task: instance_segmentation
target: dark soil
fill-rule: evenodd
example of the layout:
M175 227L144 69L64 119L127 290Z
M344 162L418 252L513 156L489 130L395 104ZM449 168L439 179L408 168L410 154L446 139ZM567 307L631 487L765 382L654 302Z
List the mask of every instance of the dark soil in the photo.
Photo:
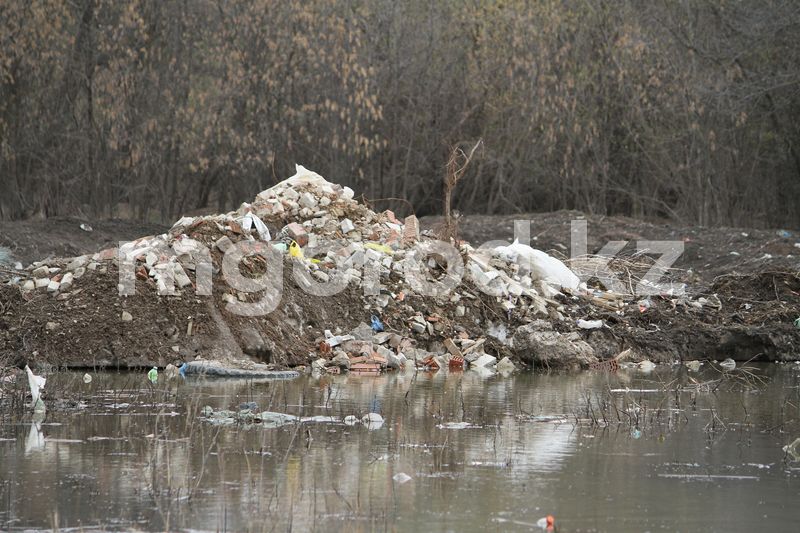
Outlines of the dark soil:
M107 275L89 270L61 300L39 290L26 298L16 286L0 285L0 364L46 363L61 366L143 367L185 361L200 356L207 359L250 356L282 367L308 364L316 356L324 330L339 327L345 333L368 319L376 311L365 307L362 290L354 287L332 297L315 297L301 290L291 276L291 263L287 260L284 270L283 296L279 307L267 316L250 318L228 313L223 297L230 290L223 282L215 282L213 296L196 296L190 289L181 296L159 296L150 280L137 280L136 296L118 296L116 266L106 261ZM800 314L797 237L784 239L772 231L692 228L641 222L625 218L589 217L588 253L594 253L608 240L683 240L687 248L672 276L687 283L692 298L650 297L651 308L639 313L634 299L621 313L599 307L582 297L560 297L565 321L555 323L556 330L575 331L575 319L603 319L609 328L580 332L601 359L613 357L624 349L633 348L637 358L664 362L690 359L800 360L800 332L792 323ZM475 297L460 299L467 310L466 317L455 317L454 303L409 295L405 300L393 298L380 315L388 330L414 339L421 348L437 350L444 339L459 336L486 337L489 323L506 325L509 337L527 320L522 312L505 313L495 299L467 286L462 289ZM9 247L23 263L56 255L73 256L115 246L118 241L166 231L164 227L118 222L91 222L93 232L81 231L77 218L0 224L0 244ZM476 244L513 237L513 219L532 219L532 246L567 257L569 246L569 223L578 213L562 212L508 217L463 217L459 236ZM411 335L409 318L419 311L435 325L434 335ZM487 351L499 357L515 355L512 348L491 337L487 341ZM690 305L701 296L718 299L721 307ZM200 226L192 236L208 242L219 237ZM132 314L132 322L121 321L122 311ZM437 219L422 221L435 230ZM399 285L387 288L397 293ZM216 268L221 257L214 255Z
M90 221L67 217L55 217L47 219L34 219L10 222L0 221L0 246L8 248L12 253L15 260L27 265L34 261L41 260L52 257L72 257L95 252L106 248L118 246L118 241L128 241L144 236L165 233L169 228L161 225L125 220L104 220ZM81 224L88 224L92 231L81 230Z
M514 220L530 220L530 245L562 258L570 257L570 221L577 219L587 219L587 253L596 254L609 241L631 241L619 255L630 256L636 251L636 240L679 240L684 242L684 252L673 267L684 271L681 279L689 284L688 292L699 292L718 276L726 274L749 274L777 270L800 271L800 232L791 231L789 237L781 237L776 230L761 230L738 228L686 226L667 222L653 223L625 217L593 216L574 211L493 216L481 215L463 215L459 222L458 237L477 246L492 240L504 240L510 242L514 239ZM434 230L442 226L442 217L426 217L421 220L422 226Z

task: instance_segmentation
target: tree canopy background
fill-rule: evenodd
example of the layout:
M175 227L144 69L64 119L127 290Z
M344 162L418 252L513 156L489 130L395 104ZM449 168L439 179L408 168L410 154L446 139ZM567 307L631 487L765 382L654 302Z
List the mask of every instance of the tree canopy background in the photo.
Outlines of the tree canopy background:
M795 1L669 0L403 0L11 0L0 3L0 219L67 214L167 221L201 206L226 211L292 173L296 161L362 193L382 208L380 199L407 198L418 214L440 212L443 170L452 144L483 139L484 144L452 198L461 211L488 213L578 209L593 213L672 218L703 225L800 226L800 5Z

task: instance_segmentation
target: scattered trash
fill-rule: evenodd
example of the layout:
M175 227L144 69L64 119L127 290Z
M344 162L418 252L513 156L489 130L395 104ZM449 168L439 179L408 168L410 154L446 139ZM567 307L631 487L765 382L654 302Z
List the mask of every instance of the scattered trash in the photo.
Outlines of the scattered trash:
M589 320L577 319L577 326L582 329L589 330L603 328L603 320Z
M81 223L79 226L81 230L85 231L86 232L91 232L94 230L93 229L90 225L85 223Z
M787 454L791 456L793 461L800 461L800 438L796 438L793 442L783 447L782 450Z
M44 403L41 399L41 391L45 386L46 382L46 378L33 374L33 373L27 364L25 368L32 397L31 408L32 406L35 412L42 412L46 409Z
M726 358L726 359L719 363L720 368L725 371L731 371L735 369L736 367L736 362L731 358Z
M516 239L511 245L495 247L494 252L507 262L519 264L523 268L530 272L532 279L544 281L555 286L575 291L579 288L580 280L564 263L542 251L520 243Z
M644 299L646 300L641 300L637 302L638 308L640 313L643 313L647 312L652 306L652 302L648 299Z
M300 259L304 259L304 254L301 248L297 242L293 240L289 246L289 255L296 258Z
M246 361L229 360L225 362L212 360L198 360L185 363L180 367L179 372L183 377L198 376L226 378L267 379L271 380L278 379L295 379L301 374L296 371L286 371L272 370L268 365Z
M361 422L364 426L371 430L379 429L383 426L384 422L384 418L380 414L372 412L367 414L362 417Z
M86 373L85 373L83 377L83 382L86 384L88 384L92 382L92 377L90 374Z
M450 422L446 423L438 424L436 427L440 429L455 430L472 429L481 428L482 426L477 425L466 422Z
M164 372L168 380L172 380L176 378L180 375L180 370L171 363L165 367Z
M795 319L793 323L794 323L795 329L796 327L799 331L800 329L800 317L799 317Z
M411 480L413 478L412 477L403 472L396 474L393 476L393 480L399 484L403 484Z
M157 367L153 366L150 370L147 375L147 376L151 383L156 384L158 380L158 371Z
M784 229L780 230L777 230L776 233L779 237L784 238L791 238L793 234L789 231Z
M631 437L638 440L642 435L642 431L637 428L633 428L631 431Z
M255 402L250 401L252 402L245 402L240 404L239 406L239 410L242 411L247 411L256 412L258 409L258 404Z
M538 528L549 530L554 530L554 517L551 515L547 515L547 516L539 519L536 524Z
M262 220L256 215L251 212L247 212L239 222L243 230L249 232L254 226L262 241L271 241L272 239L269 230Z
M384 330L384 326L380 319L375 315L371 315L371 326L373 331L376 332L383 332Z
M652 361L648 360L643 360L637 364L637 366L640 371L648 373L654 370L656 366Z
M688 361L684 363L684 364L688 370L693 372L697 372L699 371L702 364L700 361L696 360L691 360L693 361Z

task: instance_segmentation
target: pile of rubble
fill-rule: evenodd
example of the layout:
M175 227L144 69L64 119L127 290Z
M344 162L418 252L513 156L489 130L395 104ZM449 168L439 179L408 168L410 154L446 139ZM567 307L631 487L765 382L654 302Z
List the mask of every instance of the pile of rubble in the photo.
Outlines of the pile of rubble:
M540 365L585 367L616 355L624 346L609 333L608 319L623 315L627 305L636 306L610 291L589 290L565 264L543 252L516 242L507 246L473 248L468 242L439 242L431 232L421 231L418 219L413 215L400 219L390 210L378 213L355 199L353 190L332 183L298 165L297 174L259 194L253 202L227 214L182 218L165 234L146 237L88 256L34 263L10 280L25 301L52 298L66 303L104 278L120 278L113 308L122 322L131 322L137 312L124 300L133 288L146 286L159 302L181 300L193 314L188 324L167 332L174 362L210 356L197 348L193 354L181 349L180 338L204 331L209 335L226 333L233 355L245 353L263 361L276 353L292 351L300 356L287 361L291 365L306 364L316 371L377 373L389 369L478 369L489 372L514 370L514 361ZM222 275L224 257L242 243L257 243L282 257L291 275L282 282L296 285L274 317L234 318L230 306L259 298L230 286ZM267 272L264 258L245 253L237 268L252 279ZM313 325L287 319L287 313L306 316L326 307L328 323ZM219 328L202 328L200 308L209 306ZM131 264L129 286L123 269L125 263ZM58 320L52 320L45 329L58 329ZM608 353L598 353L597 345L609 346ZM589 333L598 341L586 343Z

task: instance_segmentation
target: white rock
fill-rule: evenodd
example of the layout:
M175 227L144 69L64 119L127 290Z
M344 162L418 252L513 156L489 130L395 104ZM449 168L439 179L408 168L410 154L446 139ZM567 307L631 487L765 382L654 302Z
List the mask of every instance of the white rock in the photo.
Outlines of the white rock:
M352 221L348 218L341 220L340 227L341 229L344 234L346 234L354 230L356 228L355 227Z
M470 364L472 366L486 368L495 365L497 361L496 357L492 356L488 354L483 354Z
M26 291L31 291L35 290L36 287L36 283L32 280L26 280L22 285L22 290L28 292Z
M346 186L343 189L341 194L342 198L349 200L353 199L354 195L354 191L350 188Z
M589 320L577 319L577 326L582 329L589 330L603 328L603 320Z
M39 278L35 279L34 283L36 289L46 287L48 286L50 282L49 278L45 277L46 278Z
M503 373L509 373L515 371L516 367L512 361L507 357L502 358L497 364L496 368L498 372Z
M79 268L84 267L89 263L90 258L86 255L77 257L70 262L67 266L66 269L71 272Z
M121 320L125 322L131 322L133 319L132 315L128 312L124 310L121 314Z
M175 263L173 269L175 282L177 283L180 288L184 288L192 284L191 279L187 275L183 269L180 264Z
M55 292L59 290L61 285L60 282L54 280L50 280L47 286L47 291L50 292Z
M314 209L317 205L316 199L313 195L308 192L305 192L301 194L298 202L300 206L310 209Z
M73 284L73 279L74 277L72 273L68 272L63 277L61 281L61 285L60 290L65 291L70 290Z

